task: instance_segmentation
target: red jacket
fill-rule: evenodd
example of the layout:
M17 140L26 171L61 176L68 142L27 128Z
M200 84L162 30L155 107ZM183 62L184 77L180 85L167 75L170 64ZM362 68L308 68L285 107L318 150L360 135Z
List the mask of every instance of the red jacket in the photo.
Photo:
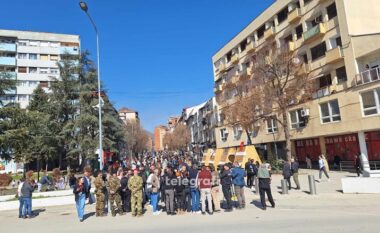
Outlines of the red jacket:
M198 178L199 189L204 189L211 188L212 186L211 184L212 176L211 172L206 170L203 170L199 173Z

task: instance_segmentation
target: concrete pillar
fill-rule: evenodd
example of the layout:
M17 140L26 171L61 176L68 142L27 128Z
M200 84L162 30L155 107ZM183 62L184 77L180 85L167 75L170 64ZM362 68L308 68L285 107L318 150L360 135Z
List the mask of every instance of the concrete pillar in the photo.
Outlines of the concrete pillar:
M326 148L325 139L324 137L319 137L319 141L320 145L321 153L327 156L327 152Z
M368 154L367 147L365 139L365 135L363 131L359 132L358 133L358 138L359 142L360 152L366 156L368 160Z
M291 146L290 150L291 148L291 152L292 158L294 155L298 156L296 153L295 141L293 139L291 142Z

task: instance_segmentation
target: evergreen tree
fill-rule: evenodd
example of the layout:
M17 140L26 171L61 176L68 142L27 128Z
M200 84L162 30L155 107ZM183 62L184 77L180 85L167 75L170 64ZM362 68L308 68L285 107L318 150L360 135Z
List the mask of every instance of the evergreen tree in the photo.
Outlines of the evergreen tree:
M15 88L16 84L16 82L13 78L11 74L7 72L0 71L0 107L3 106L3 102L1 97L2 97L5 95L6 91L9 91Z

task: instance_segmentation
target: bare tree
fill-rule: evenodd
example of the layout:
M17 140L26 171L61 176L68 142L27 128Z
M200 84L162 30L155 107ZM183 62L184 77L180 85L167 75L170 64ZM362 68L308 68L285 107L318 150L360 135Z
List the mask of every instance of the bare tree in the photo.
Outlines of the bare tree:
M142 127L139 122L135 120L125 121L126 132L126 136L127 146L130 154L134 155L140 153L141 153L145 150L149 149L148 144L150 136L148 132L144 129Z
M191 137L190 132L186 125L180 124L178 125L177 125L172 133L166 133L163 140L164 145L168 147L169 150L186 150L188 146L191 141Z
M286 143L286 150L287 160L290 161L291 155L291 136L288 124L288 116L290 108L294 105L302 103L309 100L314 89L314 86L310 78L310 74L305 69L306 67L301 60L296 52L291 51L285 46L280 47L275 42L271 42L257 52L254 58L253 56L252 58L254 70L253 71L253 79L260 83L263 96L265 100L264 104L262 108L262 113L270 118L275 120L282 127Z

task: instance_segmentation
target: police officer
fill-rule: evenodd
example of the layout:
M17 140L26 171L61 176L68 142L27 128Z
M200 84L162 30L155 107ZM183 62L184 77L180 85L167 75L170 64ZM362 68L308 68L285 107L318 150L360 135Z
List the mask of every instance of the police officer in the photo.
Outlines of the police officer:
M113 171L109 181L109 196L111 211L113 217L117 216L116 215L116 210L117 207L117 211L120 215L124 215L121 204L120 189L120 181L117 177L117 173L114 171ZM116 209L115 206L115 204L116 205Z
M142 177L139 176L139 170L135 168L133 177L131 177L128 183L128 187L131 191L131 208L132 216L136 216L136 208L137 210L137 216L142 216L142 203L143 199L142 195L143 185L143 181Z
M105 216L104 212L105 204L105 196L107 191L106 186L105 179L106 181L106 173L102 174L98 174L94 182L96 188L95 192L96 198L96 217L100 217Z

